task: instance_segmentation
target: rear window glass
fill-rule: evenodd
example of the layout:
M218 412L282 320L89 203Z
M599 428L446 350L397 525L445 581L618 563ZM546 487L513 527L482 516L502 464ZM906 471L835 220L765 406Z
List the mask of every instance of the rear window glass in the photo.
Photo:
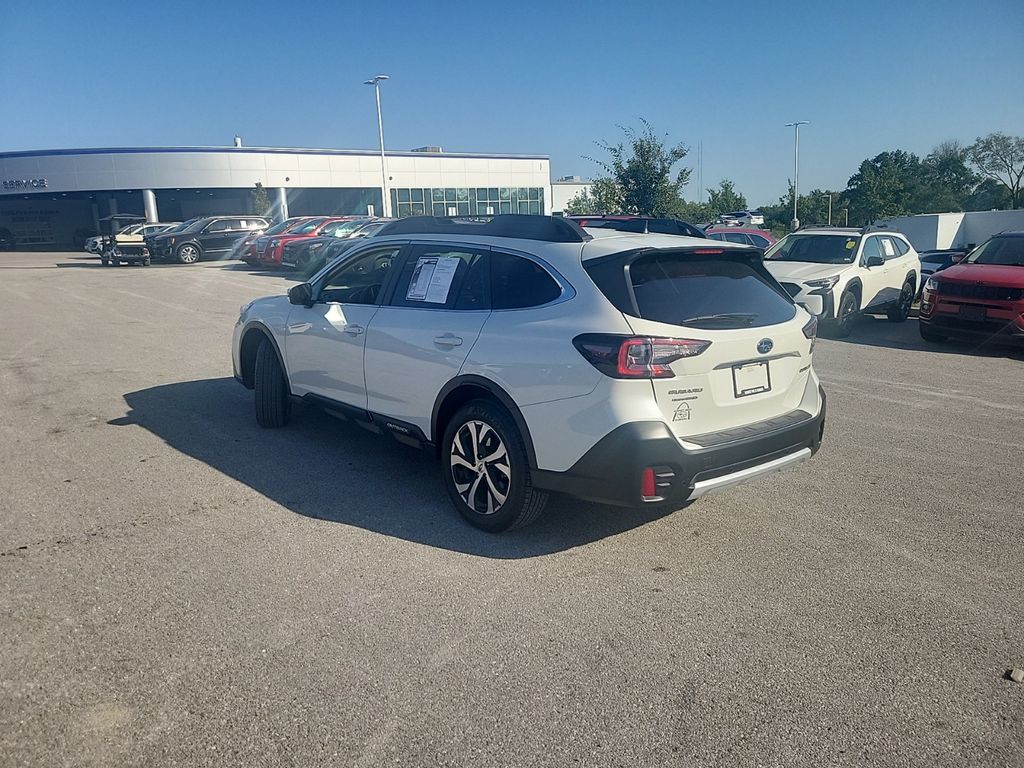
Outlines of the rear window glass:
M493 252L491 256L491 289L493 309L512 309L539 306L557 299L561 293L561 288L551 275L541 266L533 261L508 254Z
M936 264L943 263L949 256L948 254L938 253L934 253L932 254L924 254L920 256L920 260L925 263L932 263Z
M741 260L725 258L710 259L684 254L661 253L642 256L629 266L629 277L640 317L657 322L707 329L737 328L767 326L791 320L795 315L795 307L789 298L782 295L767 276L760 274L754 266Z

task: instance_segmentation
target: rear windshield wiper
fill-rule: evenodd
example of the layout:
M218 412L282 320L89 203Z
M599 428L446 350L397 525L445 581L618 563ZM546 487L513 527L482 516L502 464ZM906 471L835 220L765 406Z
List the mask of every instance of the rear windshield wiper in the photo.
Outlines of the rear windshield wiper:
M691 323L704 322L718 322L735 324L740 325L751 325L757 317L757 314L741 313L722 313L720 314L701 315L678 320L677 324L683 325Z

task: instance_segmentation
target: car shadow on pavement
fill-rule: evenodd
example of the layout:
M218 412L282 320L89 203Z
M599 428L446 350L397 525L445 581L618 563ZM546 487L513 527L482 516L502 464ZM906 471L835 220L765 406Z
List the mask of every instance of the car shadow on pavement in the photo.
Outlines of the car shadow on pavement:
M843 338L836 338L823 331L822 338L837 342L911 351L933 352L966 355L981 357L997 357L1024 360L1024 350L1006 344L994 343L981 344L972 340L960 340L953 338L941 343L926 341L921 337L915 310L907 321L900 323L891 323L883 316L864 315L858 318L852 329L850 336Z
M664 516L667 511L622 509L553 496L543 516L528 528L497 535L484 533L467 524L452 507L440 477L439 464L433 456L324 414L321 410L296 403L290 424L284 429L263 429L256 425L252 393L229 377L173 383L124 394L130 412L108 423L117 426L139 425L181 452L242 483L299 515L357 527L426 545L488 558L506 559L529 558L562 551L619 534Z
M260 267L247 264L243 262L224 263L221 267L224 271L231 272L239 272L255 276L264 277L276 278L291 282L300 282L301 279L298 273L290 270L282 269L273 269Z

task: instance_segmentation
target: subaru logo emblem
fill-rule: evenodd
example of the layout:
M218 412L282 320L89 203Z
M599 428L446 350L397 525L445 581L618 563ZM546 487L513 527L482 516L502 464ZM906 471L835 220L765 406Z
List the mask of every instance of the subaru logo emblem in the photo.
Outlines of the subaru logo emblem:
M774 345L772 339L764 338L758 342L756 348L759 353L763 354L767 354L773 349Z

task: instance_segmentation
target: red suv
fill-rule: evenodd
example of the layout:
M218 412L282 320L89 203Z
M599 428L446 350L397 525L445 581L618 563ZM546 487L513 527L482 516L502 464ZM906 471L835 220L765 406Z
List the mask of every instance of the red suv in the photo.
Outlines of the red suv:
M1024 231L996 235L973 251L962 261L928 278L924 286L919 317L920 334L925 340L939 342L951 336L974 338L980 340L1024 343Z
M255 263L265 266L280 266L284 248L287 243L303 238L331 235L335 229L344 223L358 217L349 216L339 217L327 217L322 216L310 218L278 235L268 235L258 238L255 244Z

